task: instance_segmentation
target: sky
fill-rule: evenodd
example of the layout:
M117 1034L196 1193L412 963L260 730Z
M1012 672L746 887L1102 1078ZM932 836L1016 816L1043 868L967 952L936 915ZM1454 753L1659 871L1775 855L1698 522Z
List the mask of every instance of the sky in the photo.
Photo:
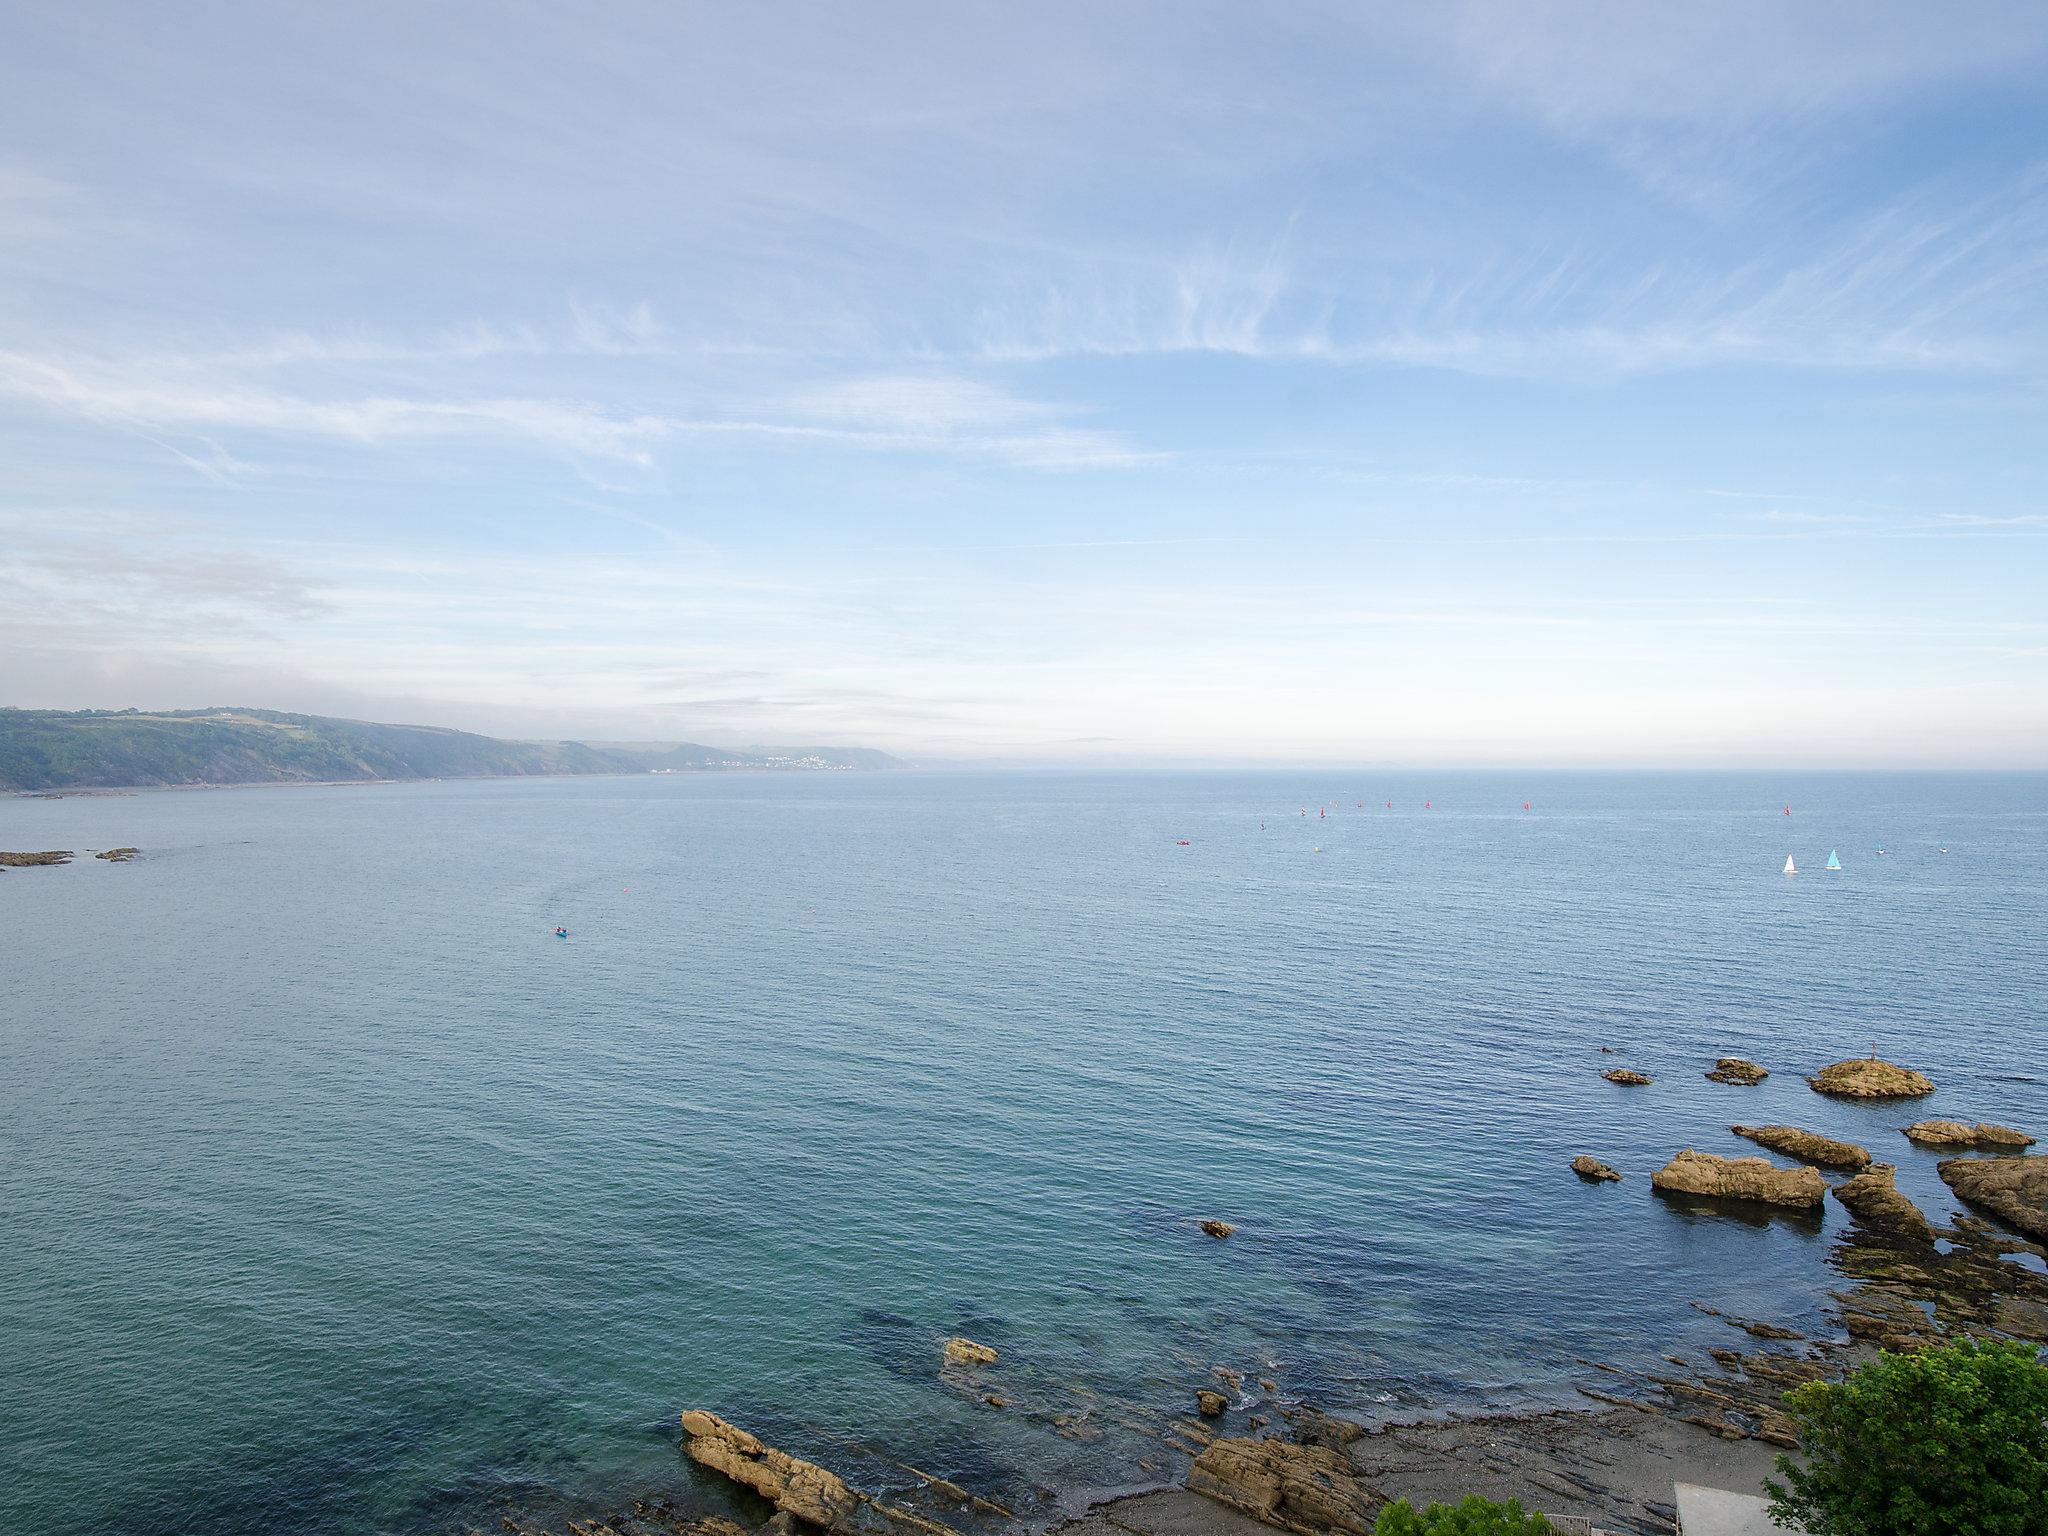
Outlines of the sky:
M542 737L870 745L925 763L2048 766L2048 6L1845 3L1074 4L192 3L16 0L0 55L0 705L108 708L252 705Z

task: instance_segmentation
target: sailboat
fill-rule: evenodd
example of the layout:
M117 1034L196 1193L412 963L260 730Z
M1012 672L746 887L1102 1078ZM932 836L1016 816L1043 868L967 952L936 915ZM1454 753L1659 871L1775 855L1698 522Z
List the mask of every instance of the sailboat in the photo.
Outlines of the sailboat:
M1841 871L1842 867L1835 849L1831 849L1825 867L1829 871Z
M1783 868L1783 873L1788 876L1796 875L1798 873L1793 856L1788 855Z

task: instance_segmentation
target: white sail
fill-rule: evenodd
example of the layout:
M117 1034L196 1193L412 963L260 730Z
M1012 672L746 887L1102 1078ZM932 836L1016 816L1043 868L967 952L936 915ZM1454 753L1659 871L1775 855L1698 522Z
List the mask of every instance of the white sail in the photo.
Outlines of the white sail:
M1788 855L1783 870L1784 875L1796 875L1797 871L1796 865L1792 856Z

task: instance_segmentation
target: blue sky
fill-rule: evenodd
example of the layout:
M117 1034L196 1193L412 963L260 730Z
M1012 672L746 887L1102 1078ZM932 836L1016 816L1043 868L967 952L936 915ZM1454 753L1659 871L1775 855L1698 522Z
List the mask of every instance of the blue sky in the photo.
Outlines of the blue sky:
M71 706L260 704L534 735L875 744L925 761L2048 764L2048 436L2043 417L2048 301L2048 10L2036 5L1449 3L1422 5L64 5L15 6L0 79L0 703Z

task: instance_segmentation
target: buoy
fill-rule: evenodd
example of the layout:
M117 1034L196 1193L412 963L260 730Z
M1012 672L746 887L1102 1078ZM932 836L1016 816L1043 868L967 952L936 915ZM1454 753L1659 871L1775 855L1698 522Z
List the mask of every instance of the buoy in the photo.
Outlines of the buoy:
M1784 806L1783 815L1789 817L1791 814L1789 803Z
M1425 809L1431 809L1431 802L1426 800L1425 803Z
M1523 807L1525 812L1531 810L1531 804L1529 801L1525 800Z

